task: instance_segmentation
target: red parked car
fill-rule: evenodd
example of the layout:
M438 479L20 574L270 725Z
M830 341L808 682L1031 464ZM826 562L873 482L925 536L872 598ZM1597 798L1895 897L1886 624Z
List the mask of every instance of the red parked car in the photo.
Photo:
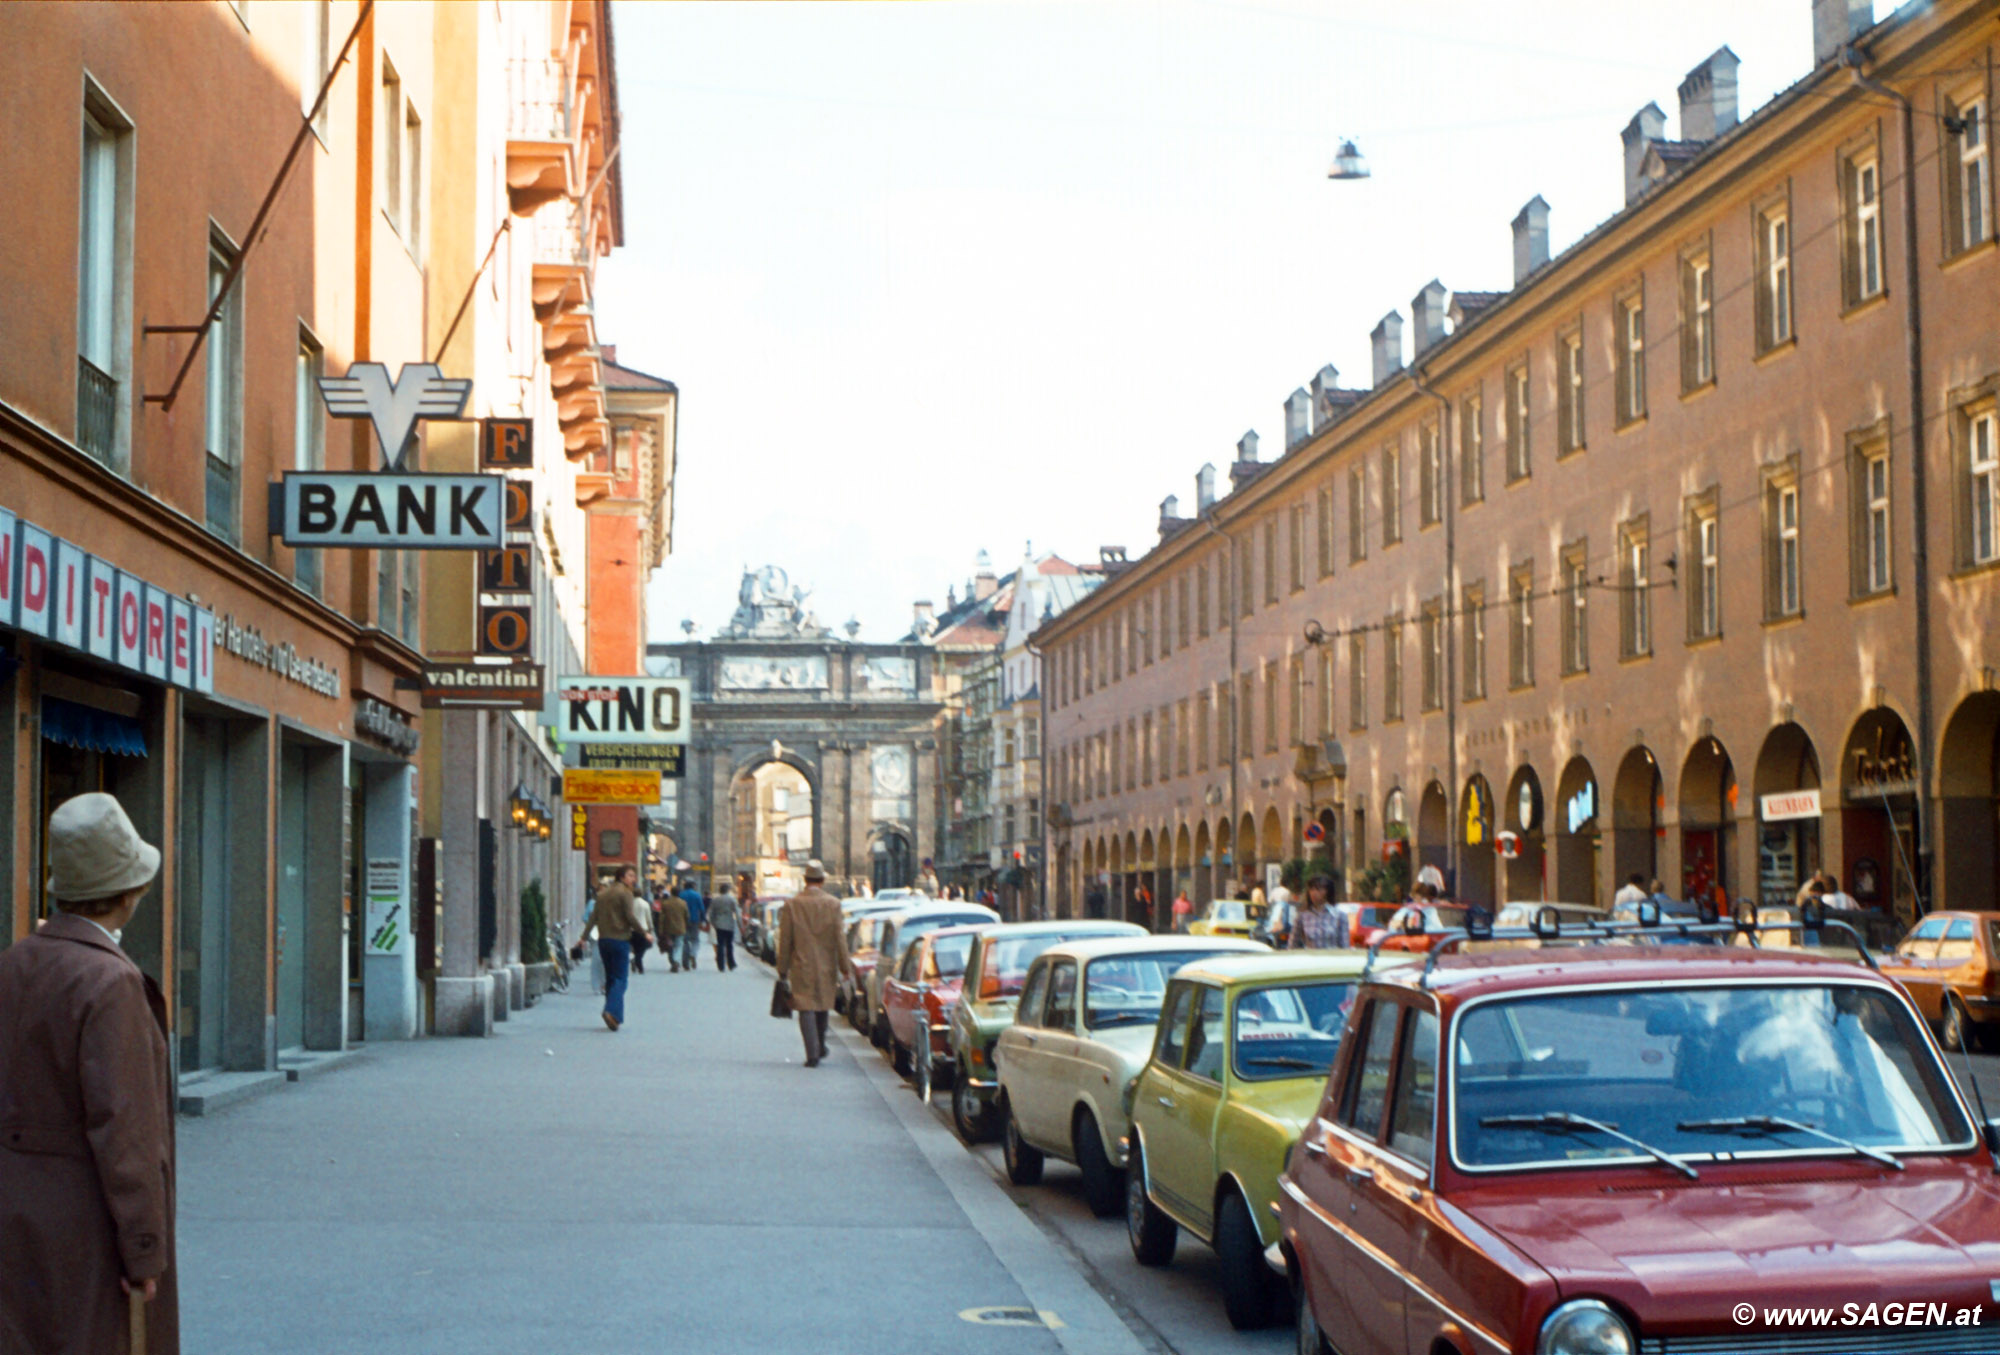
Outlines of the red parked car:
M1383 973L1362 988L1320 1106L1293 1150L1279 1188L1281 1239L1266 1256L1293 1280L1299 1351L1359 1355L1652 1355L1994 1351L2000 1272L2000 1125L1977 1123L1916 1010L1893 982L1867 967L1806 952L1714 946L1588 945L1552 957L1548 949L1453 955Z
M1381 935L1398 909L1395 904L1355 902L1344 902L1335 905L1336 909L1346 916L1349 928L1349 945L1355 948L1365 948Z
M1383 949L1388 950L1422 953L1430 951L1443 936L1465 927L1469 907L1449 904L1422 904L1410 903L1396 910L1384 928L1388 935L1382 942Z
M919 1091L927 1092L934 1065L952 1062L947 1038L951 1016L958 1002L973 938L995 924L976 924L943 928L920 935L906 948L895 973L882 979L882 1006L887 1019L891 1060L899 1073L920 1078Z

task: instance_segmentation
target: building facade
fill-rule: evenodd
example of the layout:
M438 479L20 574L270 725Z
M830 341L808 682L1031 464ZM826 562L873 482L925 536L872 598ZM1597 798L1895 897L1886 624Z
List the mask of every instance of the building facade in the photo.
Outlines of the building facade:
M1168 499L1156 549L1040 631L1057 908L1074 912L1090 877L1202 897L1271 863L1307 855L1309 824L1319 824L1350 884L1387 857L1440 866L1460 898L1605 901L1625 876L1660 877L1672 892L1783 901L1817 868L1886 914L1994 905L1997 826L1994 566L2000 559L1995 430L2000 350L1990 299L2000 292L1990 141L1996 50L1991 2L1907 7L1877 24L1844 3L1812 5L1817 68L1753 116L1738 120L1734 54L1721 49L1682 82L1677 140L1651 103L1623 131L1627 208L1552 260L1545 204L1534 198L1515 221L1512 290L1451 293L1433 280L1412 300L1408 362L1398 313L1376 328L1371 388L1343 391L1330 367L1286 401L1286 451L1267 463L1246 437L1222 499L1205 474L1190 518Z

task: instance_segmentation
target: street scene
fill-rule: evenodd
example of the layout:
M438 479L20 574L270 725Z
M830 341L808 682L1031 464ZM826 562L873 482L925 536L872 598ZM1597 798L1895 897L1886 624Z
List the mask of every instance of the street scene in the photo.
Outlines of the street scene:
M20 205L0 249L0 794L0 1355L607 1350L1384 1355L1992 1355L2000 1341L2000 204L1990 120L2000 91L2000 0L1692 0L1681 7L1252 0L667 5L630 0L0 0L0 155Z

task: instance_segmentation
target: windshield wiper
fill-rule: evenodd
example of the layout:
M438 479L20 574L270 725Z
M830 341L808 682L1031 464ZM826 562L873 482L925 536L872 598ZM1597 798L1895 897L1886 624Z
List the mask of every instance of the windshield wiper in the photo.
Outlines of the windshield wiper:
M1324 1071L1330 1065L1305 1059L1287 1056L1251 1057L1242 1060L1245 1064L1253 1066L1269 1066L1301 1069L1309 1071Z
M1636 1149L1693 1180L1699 1180L1699 1173L1688 1164L1643 1141L1619 1131L1614 1125L1562 1111L1552 1111L1531 1115L1508 1115L1485 1117L1479 1121L1482 1128L1512 1128L1533 1129L1555 1134L1599 1133Z
M1811 1125L1781 1116L1753 1115L1681 1122L1676 1127L1678 1131L1690 1133L1745 1133L1770 1134L1789 1132L1804 1134L1844 1148L1895 1170L1904 1170L1904 1163L1888 1153L1821 1130Z

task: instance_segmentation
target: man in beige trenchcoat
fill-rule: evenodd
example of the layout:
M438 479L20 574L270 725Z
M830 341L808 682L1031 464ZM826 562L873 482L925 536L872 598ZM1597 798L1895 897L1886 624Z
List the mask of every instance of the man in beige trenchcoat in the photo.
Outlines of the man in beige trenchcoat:
M159 869L160 852L140 837L114 797L93 792L63 802L48 821L50 888L59 909L41 928L0 954L0 1350L10 1355L123 1355L130 1350L130 1302L144 1301L147 1355L175 1355L179 1348L174 1256L174 1148L164 1003L159 989L121 949L118 938Z
M827 1055L826 1032L837 982L844 973L851 977L854 971L846 948L844 918L839 901L821 887L826 877L820 861L809 861L802 874L807 888L787 902L780 916L776 968L790 985L792 1006L797 1014L805 1049L805 1067L816 1067Z

